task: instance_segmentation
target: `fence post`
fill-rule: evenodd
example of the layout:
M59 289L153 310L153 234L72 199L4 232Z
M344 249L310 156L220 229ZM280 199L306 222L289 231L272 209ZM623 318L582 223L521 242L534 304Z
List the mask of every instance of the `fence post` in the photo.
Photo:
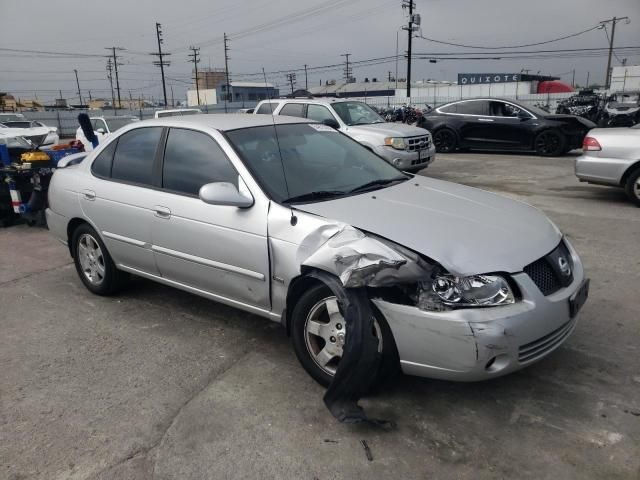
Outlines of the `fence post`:
M58 125L58 135L61 136L63 135L60 114L59 110L56 110L57 121Z

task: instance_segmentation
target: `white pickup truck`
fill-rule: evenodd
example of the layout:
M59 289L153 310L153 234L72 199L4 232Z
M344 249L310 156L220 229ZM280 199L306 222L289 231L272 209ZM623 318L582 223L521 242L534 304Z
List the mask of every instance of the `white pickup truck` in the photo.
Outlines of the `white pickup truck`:
M318 121L334 128L354 139L374 152L399 169L411 172L416 172L425 168L435 160L435 149L430 132L421 128L404 124L387 122L364 102L346 99L326 98L293 98L285 99L262 100L255 108L254 114L262 114L283 115L306 118Z

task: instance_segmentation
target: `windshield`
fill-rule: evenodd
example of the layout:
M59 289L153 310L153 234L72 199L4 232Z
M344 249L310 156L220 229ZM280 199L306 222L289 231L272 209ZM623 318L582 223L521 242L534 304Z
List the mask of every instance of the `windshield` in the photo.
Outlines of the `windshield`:
M3 144L10 148L21 148L30 149L34 146L28 141L22 137L0 137L0 145Z
M274 126L254 127L227 132L227 137L262 187L270 197L279 202L301 196L300 203L304 203L303 197L308 196L307 201L332 198L353 194L353 190L373 182L370 188L380 188L386 184L410 178L355 141L327 126L318 124L288 124L277 126L277 141Z
M337 102L331 104L333 108L346 125L360 125L376 123L383 123L386 121L370 107L365 103L354 101L349 102Z
M111 133L128 124L138 121L138 119L134 117L120 117L116 118L106 118L105 120Z

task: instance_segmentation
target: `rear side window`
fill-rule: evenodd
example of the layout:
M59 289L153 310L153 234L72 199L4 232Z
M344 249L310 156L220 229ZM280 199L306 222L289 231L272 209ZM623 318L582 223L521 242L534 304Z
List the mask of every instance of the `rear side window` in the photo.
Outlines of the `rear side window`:
M270 102L266 102L266 103L261 104L257 111L255 112L258 114L272 114L274 109L275 109L276 104Z
M279 115L282 115L298 117L304 117L304 104L296 103L288 103L280 110Z
M161 136L162 128L158 127L152 127L148 128L141 128L130 131L119 137L113 161L111 178L133 183L151 185L153 180L153 167L156 150Z
M111 170L112 162L115 150L116 150L117 140L109 143L95 159L92 164L91 169L93 174L99 177L109 178L111 175Z
M489 115L488 101L469 101L467 102L463 102L456 104L457 108L457 113L461 114L474 115Z
M169 132L165 150L163 169L163 188L192 195L198 195L199 189L205 184L215 182L228 182L238 186L238 174L216 141L207 134L191 130L171 128Z

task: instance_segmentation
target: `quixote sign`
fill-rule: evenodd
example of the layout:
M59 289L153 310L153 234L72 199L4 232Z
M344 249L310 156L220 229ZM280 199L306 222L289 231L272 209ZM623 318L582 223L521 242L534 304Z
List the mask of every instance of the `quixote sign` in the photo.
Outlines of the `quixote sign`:
M499 83L516 82L520 81L520 74L498 73L477 73L473 74L458 74L458 84L462 85L477 84Z

